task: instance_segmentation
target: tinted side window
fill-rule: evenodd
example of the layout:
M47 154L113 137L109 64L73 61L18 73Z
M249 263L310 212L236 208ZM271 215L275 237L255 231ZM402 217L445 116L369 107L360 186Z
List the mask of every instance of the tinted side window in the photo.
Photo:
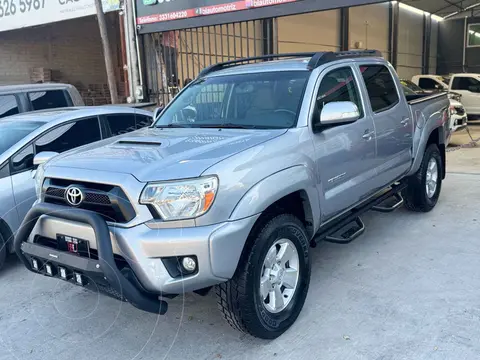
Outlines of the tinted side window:
M433 80L429 78L421 78L419 81L419 86L424 89L431 90L437 89L436 88L437 83Z
M322 80L317 94L316 103L317 109L320 114L324 106L330 102L349 101L356 104L361 114L363 113L359 94L355 79L351 68L346 67L334 70L327 74L325 76Z
M67 100L67 95L65 91L61 90L51 90L53 91L33 92L28 94L34 110L39 110L55 108L64 107L68 107L69 103Z
M44 135L35 142L35 149L36 153L44 151L51 151L60 153L68 150L100 140L101 136L98 119L95 117L77 121L76 123L71 123L61 126L50 131Z
M136 117L136 128L139 129L145 127L151 126L153 122L153 117L150 116L138 115Z
M27 170L31 170L35 167L33 165L34 151L33 147L31 144L21 150L11 158L11 169L12 173L17 173L22 172Z
M12 115L18 114L19 112L17 101L14 95L0 95L0 118Z
M399 102L399 98L394 80L387 67L380 65L372 65L370 66L362 66L360 67L367 90L373 111L376 112L380 112L391 108Z
M480 87L480 82L477 80L473 78L465 77L455 77L452 84L452 90L463 90L477 92Z
M135 116L132 114L114 114L112 115L108 115L105 117L108 125L111 131L112 136L123 134L136 130L136 125Z
M105 116L108 125L111 131L112 136L123 134L151 125L153 121L152 117L148 117L143 115L127 114L114 114Z

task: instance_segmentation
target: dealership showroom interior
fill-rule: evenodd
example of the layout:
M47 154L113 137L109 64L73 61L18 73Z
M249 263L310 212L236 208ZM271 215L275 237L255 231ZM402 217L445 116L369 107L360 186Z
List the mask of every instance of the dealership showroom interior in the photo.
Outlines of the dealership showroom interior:
M0 360L174 359L411 360L480 360L480 0L0 0Z

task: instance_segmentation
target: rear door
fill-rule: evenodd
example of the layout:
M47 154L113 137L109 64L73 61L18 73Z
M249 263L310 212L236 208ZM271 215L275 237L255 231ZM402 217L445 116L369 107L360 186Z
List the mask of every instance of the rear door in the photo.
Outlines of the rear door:
M376 154L377 186L382 187L399 178L408 171L411 165L412 157L411 153L412 147L413 122L410 116L410 112L403 93L390 68L383 64L375 64L361 63L359 67L365 86L369 100L369 105L367 109L368 114L372 116L375 127L376 145L377 145Z
M323 210L322 216L324 221L329 219L362 200L371 193L373 186L372 181L375 174L375 137L374 124L371 116L366 112L359 85L360 75L357 70L348 65L331 66L321 74L317 83L317 89L315 95L315 106L312 118L312 128L318 178L318 190L324 200L322 204ZM352 123L327 127L323 127L320 123L320 115L325 104L340 101L349 101L356 104L361 114L359 119Z
M467 113L467 115L480 115L480 82L479 78L474 77L470 75L455 75L451 81L451 90L462 95L461 102L464 106Z

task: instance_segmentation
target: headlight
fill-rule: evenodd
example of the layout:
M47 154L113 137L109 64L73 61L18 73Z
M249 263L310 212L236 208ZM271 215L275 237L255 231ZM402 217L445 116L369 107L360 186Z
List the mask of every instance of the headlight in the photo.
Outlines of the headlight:
M215 176L209 176L195 179L175 181L176 182L167 182L149 183L144 189L140 198L140 204L151 204L164 220L175 220L195 218L207 212L213 203L218 187L218 178Z
M37 167L35 175L35 187L36 191L37 199L40 199L41 194L42 190L42 186L44 181L44 172L45 174L44 165L46 164L41 164Z

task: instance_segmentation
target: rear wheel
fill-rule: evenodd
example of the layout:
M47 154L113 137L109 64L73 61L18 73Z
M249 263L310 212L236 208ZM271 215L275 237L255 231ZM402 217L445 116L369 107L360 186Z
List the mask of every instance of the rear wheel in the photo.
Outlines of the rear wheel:
M219 307L227 322L234 328L257 337L267 339L273 339L279 336L289 328L297 318L304 304L310 280L309 244L303 224L294 216L289 214L282 214L269 218L253 230L241 258L236 272L231 280L216 287Z
M0 270L1 270L5 262L6 257L7 253L7 246L5 241L3 237L0 232Z
M407 179L407 187L402 194L404 198L406 207L410 210L420 212L428 212L434 208L438 200L441 191L443 170L442 165L442 160L440 152L436 144L430 144L427 148L424 154L422 162L420 167L416 174Z

